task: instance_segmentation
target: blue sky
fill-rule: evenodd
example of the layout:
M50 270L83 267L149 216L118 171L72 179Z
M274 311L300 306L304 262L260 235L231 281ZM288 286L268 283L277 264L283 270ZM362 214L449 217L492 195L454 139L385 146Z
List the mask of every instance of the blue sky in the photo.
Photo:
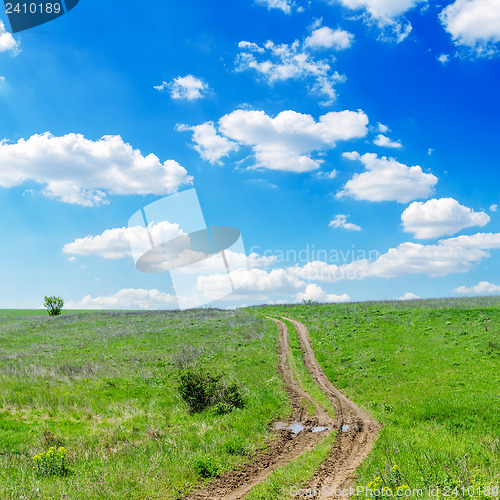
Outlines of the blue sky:
M257 303L365 300L495 294L500 292L499 162L498 157L500 102L500 4L494 0L459 0L437 3L421 0L270 0L151 2L141 8L134 2L107 3L82 0L71 12L45 25L12 35L5 11L0 13L0 230L2 235L0 308L37 308L45 295L61 295L70 307L153 309L178 307L170 274L148 274L137 271L130 251L128 219L145 205L195 187L206 224L238 227L248 256L248 269L234 269L231 276L237 292L213 304L228 307ZM196 283L198 293L221 298L219 276L209 273ZM175 232L175 217L165 218L166 230Z

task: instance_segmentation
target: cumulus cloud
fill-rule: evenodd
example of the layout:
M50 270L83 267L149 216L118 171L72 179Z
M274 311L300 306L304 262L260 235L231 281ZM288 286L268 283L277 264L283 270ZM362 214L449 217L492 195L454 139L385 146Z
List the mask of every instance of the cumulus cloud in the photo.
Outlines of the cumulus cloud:
M448 62L449 62L449 55L445 54L440 54L436 59L441 63L444 65L445 64Z
M354 10L362 10L365 21L369 24L377 24L382 31L380 39L388 41L394 41L398 43L404 40L412 30L411 24L402 16L420 3L425 3L427 0L340 0L343 5L348 8Z
M447 246L442 244L432 245L426 245L409 242L405 242L394 248L390 249L375 260L361 259L343 265L329 264L323 261L314 261L301 266L294 266L286 269L289 274L303 280L307 280L333 283L348 280L360 280L372 277L393 278L410 274L424 274L434 277L447 275L452 273L467 272L484 258L488 257L488 253L482 249Z
M10 51L12 55L17 55L20 51L19 44L14 38L10 32L6 31L4 23L0 19L0 52Z
M125 227L109 229L98 235L79 238L70 243L65 244L62 250L64 253L87 256L94 255L109 259L118 259L131 256L131 243L142 241L144 237L144 228L140 226L135 227ZM156 224L149 224L148 229L154 241L160 241L165 242L181 236L185 234L179 227L178 223L172 223L164 221Z
M311 115L299 113L291 110L281 112L274 119L263 111L249 110L237 110L222 117L218 124L219 129L218 134L213 123L209 122L195 127L179 126L178 130L192 130L195 147L205 159L215 162L239 146L251 147L256 161L255 167L294 172L304 172L318 169L323 161L313 153L333 148L337 142L363 137L367 134L368 117L360 110L356 112L350 111L330 112L319 117L317 122Z
M413 300L420 299L420 296L417 295L411 292L407 292L402 296L397 298L396 300L403 301L409 300Z
M353 34L341 29L334 30L326 26L315 29L305 40L305 46L317 49L323 49L332 48L336 50L344 50L350 47L354 38Z
M188 75L183 77L179 76L174 78L172 82L164 82L160 85L153 87L160 92L169 91L171 96L173 99L193 101L206 96L209 86L201 79L197 78L192 75Z
M472 235L463 235L453 238L444 239L439 241L440 245L459 247L474 249L481 249L485 250L494 249L500 249L500 233L477 233Z
M315 174L317 178L324 179L332 179L336 178L338 174L337 170L334 169L330 171L324 171L318 172Z
M456 45L467 47L473 51L479 56L491 56L498 51L498 44L500 41L500 3L496 0L458 0L441 10L439 17L445 29L451 36Z
M402 146L401 142L397 141L393 141L386 136L382 134L378 134L373 143L381 147L392 148L401 148Z
M256 3L262 5L266 6L269 10L273 9L277 9L281 10L286 14L291 13L293 4L290 0L256 0Z
M330 227L338 228L342 228L351 231L360 231L361 227L358 225L348 222L347 221L347 216L342 214L339 214L335 216L335 217L329 224Z
M291 110L281 112L274 119L263 111L237 110L220 118L219 127L221 133L242 145L250 146L255 154L256 166L276 170L303 172L314 170L320 167L321 160L313 156L313 152L333 148L337 142L362 137L367 134L368 117L360 110L356 112L350 111L330 112L321 116L317 122L311 115L299 113Z
M372 18L385 22L391 19L398 18L413 8L419 3L425 2L427 0L341 0L342 4L351 9L363 9L367 11Z
M85 206L93 206L107 203L107 193L114 195L149 194L165 195L175 192L180 185L190 183L192 179L187 173L186 169L173 160L168 160L162 163L153 153L143 157L140 150L134 149L119 136L105 136L96 141L86 139L83 135L72 133L62 136L54 136L48 132L40 135L36 134L28 139L21 139L16 143L0 142L0 186L7 188L20 185L27 181L32 181L45 186L43 194L67 203Z
M475 212L468 207L462 205L456 200L452 198L442 198L438 199L432 199L425 202L413 202L403 213L401 217L403 226L405 232L413 233L416 239L437 238L443 236L452 235L465 228L476 226L484 226L490 221L490 217L484 212Z
M347 159L361 161L365 167L366 172L355 174L353 178L347 182L336 197L350 196L358 200L379 201L396 201L400 203L406 203L415 199L428 197L432 192L434 187L438 180L434 175L424 173L419 165L409 167L391 158L387 159L385 156L380 158L375 154L367 153L361 156L357 151L342 154Z
M77 302L73 301L69 301L66 306L71 309L133 309L147 310L170 309L177 309L177 300L175 295L164 293L156 289L147 290L145 289L123 289L111 295L94 297L87 295Z
M482 281L475 285L470 287L462 286L457 287L454 292L465 294L483 294L500 293L500 286L490 283L486 281Z
M189 126L181 124L177 125L177 131L192 131L193 133L192 139L194 144L194 147L198 152L202 158L212 163L218 163L222 157L227 156L230 152L238 149L237 144L229 140L228 138L218 134L213 122L208 122L195 126Z
M308 80L313 82L309 88L312 93L323 97L322 105L330 105L336 97L335 87L337 83L345 81L345 77L332 69L333 57L318 59L311 51L321 48L328 49L344 50L351 45L353 35L343 30L333 30L327 27L319 27L318 23L314 23L312 33L303 41L296 40L290 44L276 44L270 40L262 45L242 40L239 44L240 52L236 59L236 70L241 71L250 69L254 70L270 85L280 81L293 80Z
M388 126L383 124L379 122L378 121L377 126L378 131L384 134L390 131L389 127Z
M489 209L491 210L489 211L496 212L498 208L498 205L496 204L491 204L493 205L490 205Z
M321 287L316 284L308 284L304 292L297 293L295 302L309 301L309 300L317 302L328 303L343 303L351 301L351 297L345 293L341 295L327 294Z
M328 294L318 285L306 282L289 273L287 269L278 269L266 270L253 268L255 269L241 269L230 272L230 278L237 289L236 293L225 300L238 300L247 299L255 301L276 302L271 297L279 297L279 301L285 301L286 296L290 302L299 302L303 300L314 300L320 302L346 302L351 300L348 294L336 295ZM218 297L225 288L226 275L213 274L198 277L194 294L203 297L208 302Z

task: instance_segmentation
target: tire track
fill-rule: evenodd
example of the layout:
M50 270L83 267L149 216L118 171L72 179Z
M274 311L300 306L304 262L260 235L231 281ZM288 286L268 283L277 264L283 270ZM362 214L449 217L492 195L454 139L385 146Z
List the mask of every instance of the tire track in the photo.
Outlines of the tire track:
M304 489L318 490L324 492L321 498L339 498L335 491L350 486L354 472L371 450L377 437L380 426L370 415L348 398L332 384L320 366L314 354L307 329L303 323L287 318L283 318L293 324L297 332L306 367L313 379L333 404L336 412L335 427L340 430L334 445L329 455Z
M215 479L203 488L184 498L184 500L198 500L202 499L219 500L236 500L242 498L255 486L266 479L273 471L289 463L304 453L313 449L328 434L324 432L311 433L313 426L333 427L333 421L326 411L316 400L300 387L293 375L288 360L289 352L288 331L286 325L282 321L269 317L277 325L279 334L278 353L278 369L284 381L288 397L292 406L292 413L288 419L289 423L300 422L306 429L295 435L288 429L278 430L278 438L270 442L254 455L249 463L243 465L237 470L229 471L220 477ZM309 403L315 408L315 414L311 419L307 419L307 412L306 408Z

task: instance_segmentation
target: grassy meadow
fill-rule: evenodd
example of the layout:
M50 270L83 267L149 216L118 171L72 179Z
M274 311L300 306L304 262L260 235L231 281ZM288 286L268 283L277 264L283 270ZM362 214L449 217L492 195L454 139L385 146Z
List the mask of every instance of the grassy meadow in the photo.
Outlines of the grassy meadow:
M271 306L263 308L268 314L283 315L304 322L309 330L317 358L329 378L351 398L374 415L383 426L373 451L358 471L357 486L398 486L407 485L411 488L425 488L439 486L442 492L466 489L477 496L479 488L500 484L500 300L496 298L427 301L358 303L330 305Z
M444 492L459 486L478 497L480 487L500 484L500 298L256 307L234 311L208 309L179 312L66 312L60 317L50 318L42 311L0 311L0 499L175 499L204 482L199 463L219 472L237 467L270 437L268 423L288 416L290 407L277 370L277 328L263 315L291 317L307 324L316 356L329 378L352 399L374 415L383 426L372 453L359 469L355 485L421 488L440 486ZM177 388L179 371L187 367L202 367L211 373L222 372L227 382L236 381L241 385L246 407L219 416L209 409L191 415ZM333 433L314 450L276 471L248 497L270 500L289 497L290 486L304 484L333 444ZM69 475L44 477L36 474L33 457L52 447L65 447ZM291 349L290 366L304 388L332 412L331 406L306 372L294 328L288 323Z
M211 309L182 312L103 313L67 314L53 318L37 315L31 316L24 311L0 317L0 499L131 499L176 498L204 481L195 463L208 463L220 472L237 466L269 437L268 423L289 413L290 409L282 383L276 372L277 360L277 328L272 322L245 311L230 312ZM176 389L179 370L188 366L201 366L212 372L223 372L227 380L240 382L246 406L226 414L216 415L209 409L192 415ZM66 461L71 473L65 476L38 477L33 469L33 457L52 448L66 448Z

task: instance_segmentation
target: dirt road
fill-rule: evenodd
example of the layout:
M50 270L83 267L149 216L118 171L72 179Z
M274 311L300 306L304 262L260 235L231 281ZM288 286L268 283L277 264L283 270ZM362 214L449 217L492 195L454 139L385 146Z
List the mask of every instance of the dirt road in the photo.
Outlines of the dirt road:
M296 435L287 429L280 430L278 438L270 442L264 451L258 452L247 464L212 481L205 487L188 496L185 500L209 499L214 500L234 500L242 498L255 486L264 480L275 470L289 463L304 453L313 449L323 439L327 436L328 431L318 432L311 432L313 428L318 426L336 429L338 433L335 444L327 457L306 487L320 489L326 492L345 487L352 478L352 474L361 462L368 454L376 438L378 425L373 419L332 385L320 367L314 355L306 327L301 323L288 319L297 330L305 364L314 381L331 401L335 409L335 419L331 418L323 407L299 385L290 367L289 360L290 353L287 327L281 320L269 318L277 324L279 332L279 363L278 368L284 381L288 396L292 405L292 412L287 423L301 423L304 429ZM315 409L315 415L308 418L306 408L312 405Z
M291 322L297 331L306 367L311 376L335 407L335 427L340 429L335 444L326 460L322 464L306 488L321 490L328 493L321 498L339 498L334 494L327 494L347 487L351 481L355 470L368 455L376 439L380 425L369 415L334 386L324 373L315 357L305 325L292 319L284 318Z

